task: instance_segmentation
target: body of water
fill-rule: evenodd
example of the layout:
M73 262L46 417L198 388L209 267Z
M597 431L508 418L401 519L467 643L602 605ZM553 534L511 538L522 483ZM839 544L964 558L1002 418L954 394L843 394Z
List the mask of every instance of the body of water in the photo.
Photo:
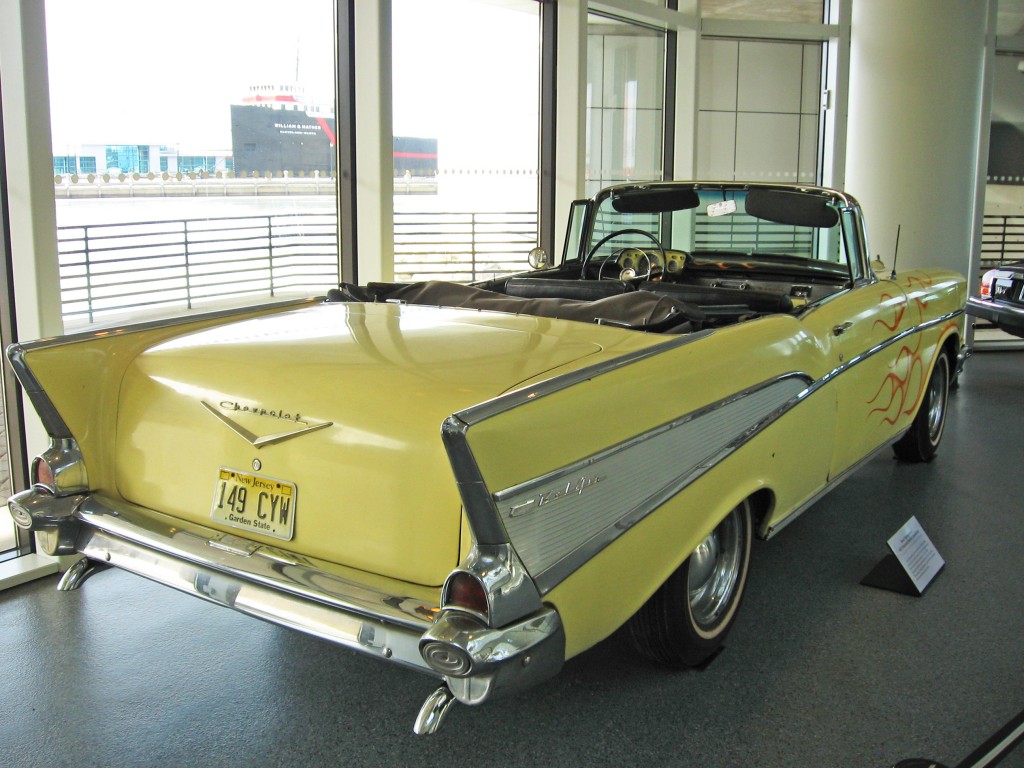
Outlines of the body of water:
M205 189L196 188L196 196L177 194L164 197L155 195L94 197L57 197L56 210L58 227L186 219L216 218L293 213L311 213L330 214L336 211L335 197L328 194L225 195L212 184ZM467 174L438 177L436 194L394 194L395 213L527 212L537 209L537 175L525 174ZM401 179L396 182L396 189L401 189ZM130 183L111 181L110 185Z

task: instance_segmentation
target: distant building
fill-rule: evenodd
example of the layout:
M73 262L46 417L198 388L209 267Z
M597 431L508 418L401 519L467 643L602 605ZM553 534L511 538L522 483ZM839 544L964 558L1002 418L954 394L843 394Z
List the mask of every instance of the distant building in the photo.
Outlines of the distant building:
M183 154L176 148L163 145L123 144L112 145L96 144L86 144L65 148L65 154L54 154L54 175L113 175L137 173L141 175L167 173L171 174L204 172L211 173L233 171L233 161L229 152L223 150L188 154Z
M333 107L319 107L307 104L300 86L253 86L241 103L231 105L231 150L194 151L184 155L176 146L138 144L89 144L62 148L63 154L54 154L54 175L147 175L204 173L211 174L233 172L240 176L288 173L293 176L320 174L329 177L336 169L336 137ZM394 176L435 177L438 171L438 146L435 138L394 137Z

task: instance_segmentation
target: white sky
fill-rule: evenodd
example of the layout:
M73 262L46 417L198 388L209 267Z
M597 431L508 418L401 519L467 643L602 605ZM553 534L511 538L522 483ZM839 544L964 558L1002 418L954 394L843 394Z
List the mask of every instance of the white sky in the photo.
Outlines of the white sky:
M70 152L79 144L159 144L178 147L183 154L230 149L230 104L238 102L252 84L287 84L295 79L296 67L309 100L325 104L333 91L333 2L324 0L181 0L165 4L133 0L46 0L52 131L55 154ZM533 0L393 0L394 24L394 134L438 138L441 165L451 167L535 168L538 109L539 20Z

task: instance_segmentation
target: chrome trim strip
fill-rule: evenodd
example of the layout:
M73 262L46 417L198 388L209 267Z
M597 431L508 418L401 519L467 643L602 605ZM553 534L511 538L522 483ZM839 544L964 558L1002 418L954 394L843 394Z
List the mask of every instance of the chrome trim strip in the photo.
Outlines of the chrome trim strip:
M477 544L494 545L509 543L509 537L501 520L493 497L484 482L476 460L468 444L466 433L470 427L492 417L532 401L566 389L573 385L607 372L619 369L657 354L686 345L710 335L714 331L704 331L693 334L672 338L661 344L592 365L540 382L534 386L516 390L453 414L441 426L442 437L470 525Z
M781 417L806 396L811 377L803 373L790 373L760 384L667 423L542 477L493 494L514 545L544 595L638 522L703 475ZM546 514L540 489L580 475L590 478L591 482L558 497ZM653 489L630 506L630 500L637 498L637 487ZM624 463L637 468L637 472L619 472Z
M907 329L881 343L854 357L825 374L812 386L811 390L815 391L831 381L835 377L892 345L912 335L948 321L963 314L965 310L961 309Z
M798 379L804 383L805 389L813 384L814 379L804 372L792 372L764 382L698 409L601 451L591 456L533 479L493 494L495 500L500 504L512 497L518 496L547 485L553 484L566 477L580 474L592 465L629 449L640 443L655 437L738 401L749 395L790 379Z
M714 333L713 328L685 335L669 337L665 342L618 357L606 360L542 381L535 385L513 391L458 412L454 416L468 427L523 404L555 393L599 375L625 367L642 360L693 343Z
M324 297L314 297L273 302L238 308L233 308L109 328L99 331L84 331L67 335L11 344L5 352L18 380L39 416L48 434L53 438L61 440L74 438L70 430L35 376L25 362L25 355L35 350L131 333L155 330L161 328L228 318L239 315L266 310L294 308L321 303Z
M538 386L510 393L457 413L444 423L445 441L474 535L483 532L489 543L511 542L506 524L517 514L501 513L498 506L530 491L578 473L579 478L600 458L606 458L636 445L666 429L677 427L775 382L795 377L806 383L806 387L716 451L643 500L617 522L539 573L530 572L543 596L626 530L701 476L798 404L852 367L907 337L963 315L961 309L905 330L835 368L817 380L802 372L792 372L739 393L587 458L512 487L491 493L485 484L466 438L468 428L501 413L593 377L708 336L709 332L695 334L542 382Z
M764 540L768 540L772 538L844 481L897 440L901 438L909 429L908 427L870 451L866 456L852 465L830 480L817 492L792 512L776 524L763 527L758 533L758 537Z
M193 314L107 327L99 330L85 330L66 335L50 337L11 345L27 352L46 347L57 346L106 337L117 336L175 326L228 318L236 315L272 309L283 309L323 303L325 296L315 296L266 302L258 304L214 310Z

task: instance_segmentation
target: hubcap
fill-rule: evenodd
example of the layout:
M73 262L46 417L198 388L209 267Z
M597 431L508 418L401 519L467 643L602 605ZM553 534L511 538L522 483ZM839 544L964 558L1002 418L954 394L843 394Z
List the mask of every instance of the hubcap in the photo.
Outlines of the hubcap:
M944 412L947 400L948 380L948 373L947 366L942 358L937 364L929 384L928 401L928 433L932 444L936 443L941 435L944 419Z
M739 519L740 511L734 510L696 549L691 555L688 570L688 589L691 612L695 622L703 629L711 628L720 618L729 605L736 588L744 545Z

